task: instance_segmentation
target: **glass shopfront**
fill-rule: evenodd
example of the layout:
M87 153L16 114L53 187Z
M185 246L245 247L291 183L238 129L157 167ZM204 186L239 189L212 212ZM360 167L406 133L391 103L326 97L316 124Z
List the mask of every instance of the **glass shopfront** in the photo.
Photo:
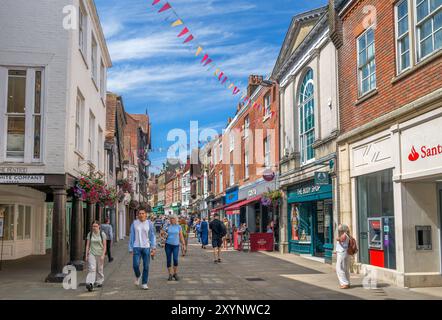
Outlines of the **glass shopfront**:
M368 264L390 269L396 269L395 225L394 212L394 207L393 184L392 178L393 170L387 170L362 176L357 178L357 201L358 215L359 237L359 258L361 263Z

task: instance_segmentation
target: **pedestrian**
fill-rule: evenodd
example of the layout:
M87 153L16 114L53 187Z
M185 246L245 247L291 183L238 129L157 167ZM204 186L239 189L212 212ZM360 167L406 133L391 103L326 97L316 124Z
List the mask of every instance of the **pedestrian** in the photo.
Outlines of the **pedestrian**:
M165 239L165 249L167 262L168 274L169 274L168 281L172 281L174 279L179 282L178 271L178 260L180 244L181 243L183 249L185 252L186 246L181 226L177 222L177 217L173 214L170 218L170 223L166 229L162 230L162 233ZM173 259L173 269L172 266L172 257Z
M151 221L147 219L147 211L143 208L139 210L138 219L133 222L130 230L129 251L133 256L133 268L136 278L135 283L136 287L140 285L140 280L142 283L142 289L148 290L148 281L149 271L150 257L155 255L156 251L156 239L154 227ZM140 267L141 258L143 261L143 272L141 278Z
M187 251L188 240L189 234L189 227L187 223L186 219L182 218L180 221L180 225L182 229L182 233L184 238L185 244L186 245L181 247L183 257L186 255Z
M201 223L200 227L200 231L202 247L204 250L208 244L209 229L209 225L207 221L207 220L206 216Z
M349 245L350 236L349 235L349 230L348 226L344 224L340 224L338 227L338 234L336 248L337 259L336 266L336 271L340 286L341 289L350 289L350 256L347 252Z
M86 287L89 292L91 292L95 286L96 287L101 288L103 284L104 280L104 260L106 253L106 234L100 230L100 224L97 220L93 222L91 232L88 233L86 245L86 253L85 260L88 265L88 274L86 278Z
M230 237L231 233L231 229L229 220L226 218L224 218L223 221L226 231L226 234L223 239L223 245L225 250L229 249L228 248L228 243L230 244L231 242Z
M106 252L108 257L108 261L111 262L114 260L111 253L111 250L114 237L113 228L111 224L110 225L110 220L111 219L107 218L105 219L105 223L101 225L101 229L106 235L107 240L106 241Z
M198 243L201 243L201 228L200 230L201 225L201 221L198 219L196 219L195 224L195 233L198 240Z
M215 213L213 221L210 223L209 227L211 231L212 237L212 245L214 252L214 263L220 263L221 259L220 255L221 255L222 240L226 235L226 230L225 226L219 219L219 214Z
M158 216L155 220L155 226L156 232L158 235L161 231L163 224L163 220L159 217Z
M269 222L267 226L266 234L267 233L273 233L273 222Z

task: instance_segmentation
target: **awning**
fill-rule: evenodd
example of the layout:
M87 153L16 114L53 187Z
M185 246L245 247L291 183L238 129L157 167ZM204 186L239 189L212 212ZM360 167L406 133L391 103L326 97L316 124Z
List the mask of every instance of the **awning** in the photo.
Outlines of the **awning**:
M260 201L262 197L261 195L250 199L244 200L239 201L233 204L232 204L225 209L228 215L239 214L239 212L240 208L244 206L253 202Z
M220 206L216 208L215 208L210 211L212 214L224 209L225 208L229 205L222 205L224 206Z

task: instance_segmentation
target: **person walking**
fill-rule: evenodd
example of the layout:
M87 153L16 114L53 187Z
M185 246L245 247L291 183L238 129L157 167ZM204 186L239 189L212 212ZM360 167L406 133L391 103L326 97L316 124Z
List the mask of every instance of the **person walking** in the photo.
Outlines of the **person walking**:
M156 232L158 235L161 231L163 225L163 221L162 218L158 217L155 220L155 226Z
M108 261L111 262L115 259L112 258L111 250L114 237L113 228L111 224L110 225L110 220L111 219L107 218L105 219L105 223L101 225L101 229L106 235L107 240L106 241L106 252L108 257Z
M148 290L148 281L149 271L150 257L155 255L156 251L156 237L154 227L151 221L147 219L147 213L145 209L139 209L138 219L133 222L130 230L129 251L133 256L133 268L136 278L135 285L139 286L141 281L143 291L144 290ZM143 261L143 272L141 278L140 265L141 258Z
M215 213L213 221L210 223L209 227L211 231L212 237L212 245L214 252L214 263L221 263L221 256L222 240L224 236L225 238L226 233L226 229L223 223L219 220L219 216L218 213Z
M349 230L348 226L344 224L340 224L338 227L338 234L336 248L337 259L336 266L336 271L340 286L341 289L350 289L350 256L347 251L349 246L350 237L349 234Z
M184 253L186 249L186 245L185 240L183 234L181 225L177 224L177 217L173 214L170 218L170 223L167 228L162 230L162 235L165 239L165 250L167 262L167 267L169 276L167 281L171 281L174 279L179 282L178 271L178 261L180 242ZM173 259L173 269L172 266L172 257Z
M181 247L182 254L183 258L186 254L187 252L188 239L189 235L189 227L187 222L185 218L182 218L180 221L180 225L182 229L182 233L184 238L185 244L186 245Z
M209 240L208 241L209 233L209 225L207 221L207 218L203 218L203 220L200 225L200 231L202 247L204 250L208 244Z
M199 244L200 242L201 244L201 234L200 230L201 222L199 219L196 219L195 222L195 228L194 226L196 236Z
M96 287L101 288L104 281L104 261L106 253L106 234L100 230L100 224L97 220L93 222L91 232L88 233L86 245L86 253L85 260L88 265L88 273L86 279L86 287L89 292L91 292L95 286Z

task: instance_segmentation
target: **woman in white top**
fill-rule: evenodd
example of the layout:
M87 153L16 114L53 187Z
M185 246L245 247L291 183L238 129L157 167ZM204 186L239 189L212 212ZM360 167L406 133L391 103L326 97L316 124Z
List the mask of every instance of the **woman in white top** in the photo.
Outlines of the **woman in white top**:
M336 248L337 257L336 268L337 277L338 277L341 289L346 289L350 288L350 256L347 252L349 245L349 230L348 226L344 224L340 224L338 227L338 234Z

